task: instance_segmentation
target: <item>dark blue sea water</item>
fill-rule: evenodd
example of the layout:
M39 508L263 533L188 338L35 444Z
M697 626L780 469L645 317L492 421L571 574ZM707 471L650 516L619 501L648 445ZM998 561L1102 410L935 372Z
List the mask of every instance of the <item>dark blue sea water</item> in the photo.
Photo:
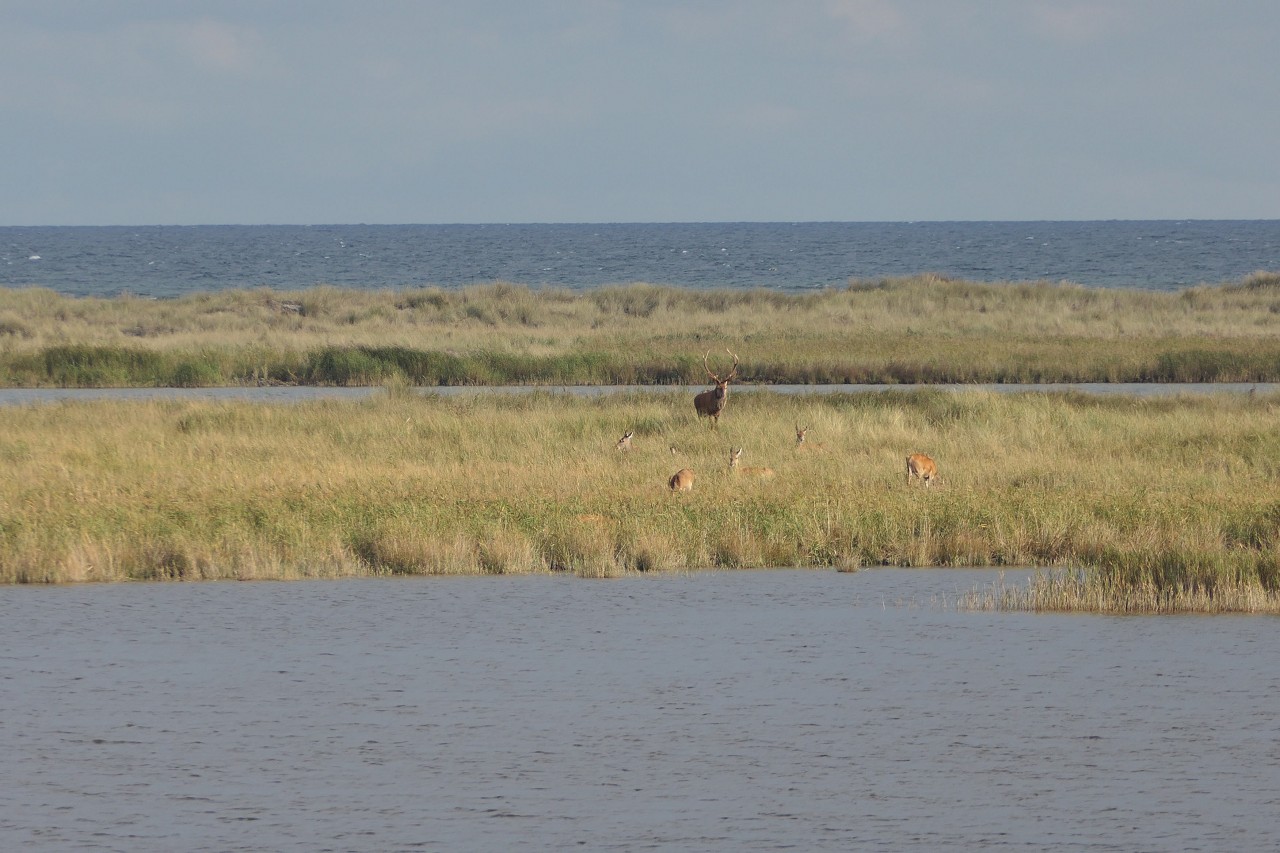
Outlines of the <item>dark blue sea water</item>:
M580 289L637 281L694 288L764 288L793 291L844 285L847 281L931 272L974 281L1069 281L1089 286L1168 290L1235 280L1257 270L1280 270L1280 220L1242 221L1175 221L576 224L433 225L0 227L0 287L42 286L68 295L134 295L163 297L231 288L301 289L326 284L349 288L453 287L496 281Z

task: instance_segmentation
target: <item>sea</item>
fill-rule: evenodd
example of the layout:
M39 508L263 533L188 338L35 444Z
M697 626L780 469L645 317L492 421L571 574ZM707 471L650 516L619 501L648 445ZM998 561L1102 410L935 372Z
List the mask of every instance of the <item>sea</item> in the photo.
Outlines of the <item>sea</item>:
M0 287L43 287L65 295L166 297L236 288L304 289L323 285L359 289L453 288L498 281L578 291L610 285L644 283L703 289L762 288L793 293L844 286L851 281L928 274L982 282L1065 281L1089 287L1170 290L1239 280L1255 271L1280 271L1280 220L932 222L793 222L562 224L90 226L0 226Z

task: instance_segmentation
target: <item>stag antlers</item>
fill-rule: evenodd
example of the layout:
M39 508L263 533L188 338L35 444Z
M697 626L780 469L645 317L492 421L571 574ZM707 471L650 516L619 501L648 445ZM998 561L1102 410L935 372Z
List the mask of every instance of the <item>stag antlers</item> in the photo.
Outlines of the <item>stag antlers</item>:
M733 366L731 372L722 379L710 370L708 363L709 351L704 355L704 368L715 386L711 389L695 395L694 402L698 417L709 417L713 428L718 428L718 418L726 405L728 394L728 385L737 375L739 364L738 356L726 348L726 352L733 358Z

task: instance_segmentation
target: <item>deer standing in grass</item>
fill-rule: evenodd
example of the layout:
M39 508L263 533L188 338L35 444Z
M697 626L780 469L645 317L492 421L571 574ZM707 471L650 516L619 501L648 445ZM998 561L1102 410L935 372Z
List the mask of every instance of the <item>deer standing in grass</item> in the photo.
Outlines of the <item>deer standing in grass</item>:
M633 435L633 431L627 431L618 441L615 448L619 451L631 451L631 442Z
M691 469L684 468L673 475L670 479L668 485L672 492L690 492L693 490L694 478L694 473Z
M906 458L907 480L908 486L914 476L923 480L925 486L929 487L938 476L938 471L936 463L932 458L924 454L912 454Z
M775 475L772 468L766 467L739 466L739 462L743 452L742 448L735 449L731 448L730 452L729 467L730 471L742 476L751 476L763 478L769 478Z
M733 357L733 366L731 372L722 379L712 372L708 365L709 351L704 357L704 369L716 386L711 389L695 395L694 402L698 417L710 417L712 428L718 428L718 418L727 403L728 391L728 385L737 375L739 360L737 356L726 348L726 352Z

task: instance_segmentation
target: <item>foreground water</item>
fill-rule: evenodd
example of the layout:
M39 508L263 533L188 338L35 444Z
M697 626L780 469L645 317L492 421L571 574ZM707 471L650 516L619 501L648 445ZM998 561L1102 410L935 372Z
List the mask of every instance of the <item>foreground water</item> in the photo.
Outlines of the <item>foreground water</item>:
M943 604L995 575L958 570L875 570L852 574L817 571L720 572L596 581L557 577L366 580L290 583L139 584L0 589L0 741L6 772L0 787L0 846L4 849L158 851L188 850L645 849L696 850L1273 850L1280 793L1280 726L1275 618L1135 618L959 612Z

